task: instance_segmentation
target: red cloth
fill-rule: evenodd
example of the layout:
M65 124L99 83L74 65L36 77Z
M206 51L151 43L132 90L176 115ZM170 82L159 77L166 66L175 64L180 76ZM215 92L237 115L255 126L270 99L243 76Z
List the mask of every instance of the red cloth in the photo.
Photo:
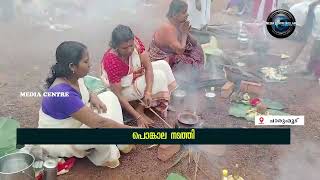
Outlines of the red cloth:
M266 0L265 3L264 9L263 20L266 20L267 18L270 14L272 10L273 1L277 1L275 0ZM253 11L253 17L256 18L257 18L258 13L260 5L262 1L263 0L254 0Z
M135 37L135 42L137 49L138 53L141 54L145 51L145 47L142 41L137 37Z
M108 79L110 84L119 83L121 80L121 78L127 75L129 70L129 65L122 60L112 49L109 49L104 55L102 60L102 64L104 69L107 73ZM139 54L143 53L145 50L145 48L141 40L137 37L135 37L134 42L137 50Z
M261 104L261 100L258 98L252 98L254 99L250 99L250 104L253 106L257 106L260 102Z
M69 158L64 162L59 162L57 167L57 171L59 172L63 170L67 170L67 171L71 169L73 167L76 160L76 158L72 157L70 158Z
M187 38L186 44L185 51L183 54L179 55L173 52L168 52L172 50L167 49L166 51L159 47L155 41L155 40L152 41L150 45L149 52L149 56L152 61L161 60L165 59L166 60L167 60L169 64L173 71L177 70L176 69L176 66L181 63L186 64L192 65L198 69L202 69L204 64L204 53L199 43L189 36Z
M36 180L43 180L43 176L44 178L43 172L39 173L36 177Z

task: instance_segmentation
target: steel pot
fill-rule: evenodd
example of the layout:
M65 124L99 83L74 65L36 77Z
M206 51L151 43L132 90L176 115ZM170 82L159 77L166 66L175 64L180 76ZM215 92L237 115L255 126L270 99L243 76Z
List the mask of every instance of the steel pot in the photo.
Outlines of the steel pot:
M188 112L182 112L184 113L180 113L177 117L178 121L183 124L188 125L194 125L198 123L199 121L199 117L196 115L192 113Z
M0 179L3 180L29 180L27 179L34 180L35 178L35 174L34 170L32 166L34 163L35 159L33 155L27 153L17 152L18 153L13 153L5 155L0 158Z

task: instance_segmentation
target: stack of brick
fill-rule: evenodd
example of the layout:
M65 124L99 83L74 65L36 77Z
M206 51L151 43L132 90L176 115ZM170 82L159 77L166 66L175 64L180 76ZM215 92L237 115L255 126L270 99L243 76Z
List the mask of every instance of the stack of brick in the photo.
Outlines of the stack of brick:
M225 98L229 98L229 97L232 93L234 90L235 84L232 82L229 81L225 83L221 90L221 97Z
M262 96L264 92L263 87L263 85L259 83L257 83L246 81L241 81L240 87L240 91L242 92L256 95L258 97Z

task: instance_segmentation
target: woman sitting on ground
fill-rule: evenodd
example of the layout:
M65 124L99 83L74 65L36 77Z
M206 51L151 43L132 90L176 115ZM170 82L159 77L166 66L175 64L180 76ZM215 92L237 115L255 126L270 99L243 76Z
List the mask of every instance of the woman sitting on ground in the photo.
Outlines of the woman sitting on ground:
M135 118L139 127L149 127L153 121L144 114L145 108L152 107L159 112L161 116L165 118L171 93L175 89L177 85L169 64L165 61L159 61L151 63L148 55L143 44L133 33L129 26L119 25L113 30L110 45L111 48L107 50L101 62L102 68L102 78L106 85L106 86L111 88L113 92L117 95L123 108ZM135 110L130 103L137 100L140 100L138 105Z
M204 54L202 49L200 45L190 34L190 29L191 27L189 21L187 20L188 16L188 7L187 3L181 0L173 0L170 5L169 10L167 14L167 21L162 24L156 31L154 34L154 36L149 48L150 58L152 61L161 60L166 60L170 65L174 71L179 69L183 67L188 67L191 69L202 70L204 63Z
M105 92L97 95L88 92L83 80L83 77L87 75L90 69L89 56L86 46L78 42L67 41L60 44L56 51L56 64L51 67L52 76L46 80L48 89L47 92L62 92L69 95L66 97L43 97L42 102L42 106L39 112L39 128L129 128L129 126L123 124L122 110L119 102L116 96L111 92ZM50 156L55 157L70 157L74 156L80 158L87 156L96 166L106 166L112 168L119 166L120 151L126 153L130 152L133 146L129 145L41 145L44 149L48 151Z

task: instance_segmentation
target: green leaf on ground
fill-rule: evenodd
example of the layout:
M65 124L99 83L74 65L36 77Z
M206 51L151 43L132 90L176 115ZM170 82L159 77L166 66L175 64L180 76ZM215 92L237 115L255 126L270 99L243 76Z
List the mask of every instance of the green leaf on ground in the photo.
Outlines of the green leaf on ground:
M166 179L167 180L188 180L186 178L176 173L170 173Z
M284 109L284 106L279 102L273 101L269 99L262 99L262 103L266 105L269 109L280 110Z
M245 119L249 121L253 121L254 123L255 119L255 116L250 114L247 114L245 117Z
M233 103L229 109L229 115L231 115L240 118L244 118L249 121L255 121L255 118L254 113L246 113L252 108L254 108L250 105L246 105L241 103ZM280 110L274 109L268 109L269 115L278 116L288 116L291 115ZM274 103L275 105L271 107L276 108L280 108L280 105L276 103Z
M290 116L290 114L283 112L278 110L268 109L269 115L276 116Z
M19 122L15 120L8 117L0 117L0 157L8 153L10 153L16 150L16 133L18 127L19 129Z
M246 105L241 103L234 103L234 105L233 103L229 109L229 115L231 115L237 117L242 117L242 118L246 117L247 112L251 107L250 105Z

